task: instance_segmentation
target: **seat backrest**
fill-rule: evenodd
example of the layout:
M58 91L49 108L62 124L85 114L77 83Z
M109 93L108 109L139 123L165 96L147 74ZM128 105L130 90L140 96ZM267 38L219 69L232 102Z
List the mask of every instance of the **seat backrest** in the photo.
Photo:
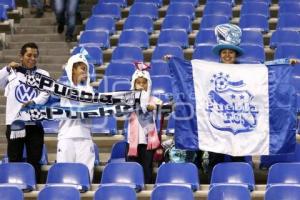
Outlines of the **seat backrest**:
M201 30L206 29L214 30L217 25L227 23L229 22L229 18L227 16L217 15L205 15L207 16L203 16L200 24L200 28Z
M10 186L15 186L24 191L31 191L36 189L36 181L35 172L33 166L28 163L4 163L0 165L0 184Z
M215 30L207 30L203 29L205 30L200 30L197 34L195 40L194 46L196 47L202 45L216 45L217 42L216 37L214 31Z
M149 72L151 76L151 77L158 76L168 76L172 75L170 73L169 67L167 62L160 60L162 61L156 60L158 61L152 61L151 63L151 67L149 71Z
M156 5L157 7L161 7L163 4L163 0L136 0L133 2L138 3L152 3Z
M125 141L119 141L115 143L112 147L110 158L108 162L125 162L126 154L126 148L127 142Z
M87 30L89 31L84 31L81 35L79 41L79 45L82 46L94 46L99 47L105 49L109 48L110 47L110 43L109 34L105 31L91 31Z
M172 16L167 16L165 17L163 22L161 26L161 30L166 30L170 29L183 30L190 34L191 30L191 21L189 17L187 16L182 15L177 16L171 15Z
M91 132L94 134L100 134L113 135L117 134L117 124L116 119L112 116L110 117L106 117L92 118L92 125Z
M135 70L135 65L132 63L109 63L105 71L105 76L116 77L126 78L130 79Z
M95 65L99 65L103 64L103 53L100 47L93 46L95 47L84 47L84 48L88 53L87 59L89 63L91 63ZM72 52L72 56L73 55L80 53L81 53L81 51L83 47L81 47L77 46Z
M184 200L194 200L193 191L189 188L184 186L178 185L158 185L160 186L155 187L152 192L151 195L151 200Z
M24 196L22 190L15 186L0 186L0 195L1 199L6 200L23 200L24 198Z
M229 4L225 2L209 2L207 3L206 4L204 8L203 15L203 16L208 15L221 15L229 17L227 18L232 18L232 6Z
M150 19L156 20L158 17L158 10L157 6L153 3L141 3L137 2L132 5L130 10L129 12L129 16L135 15L142 16L148 16L152 18Z
M141 63L144 59L143 53L141 48L137 47L129 46L131 47L125 46L118 46L113 50L111 58L111 62L128 63L132 63L137 61L141 61Z
M5 9L10 10L16 9L16 7L15 0L1 0L1 2L0 3L4 5L5 5Z
M283 13L285 14L281 14L279 17L276 28L278 31L278 29L282 29L298 31L300 30L300 15L297 15L289 13Z
M171 77L167 76L155 76L153 77L152 78L152 95L157 97L163 101L163 102L167 102L171 100L173 96L173 92L172 83Z
M209 191L208 196L208 200L223 200L234 199L251 200L251 196L250 192L246 187L239 185L219 185L212 187Z
M100 2L107 3L115 4L121 7L127 7L127 0L103 0Z
M197 46L195 50L194 51L192 58L195 59L207 60L208 61L219 62L219 56L214 54L212 50L214 46L215 45L200 45L202 46Z
M191 3L178 2L174 2L174 3L169 4L168 8L166 12L166 16L172 15L179 16L188 16L192 21L195 17L195 8L193 4Z
M284 58L300 58L300 45L279 44L275 50L274 57L275 59Z
M288 1L286 2L280 2L279 5L280 6L279 9L278 16L280 16L282 14L291 13L296 14L300 14L300 2L298 1L296 2L292 1Z
M57 134L58 132L59 121L49 120L43 120L42 122L44 130L45 133L48 134Z
M216 165L213 169L211 177L210 188L214 187L215 185L224 184L231 184L235 185L237 184L245 186L251 191L254 190L255 184L254 177L254 173L252 167L252 166L247 163L241 162L228 162L224 163L220 163Z
M272 35L270 39L270 48L274 49L280 44L290 44L288 45L296 44L300 44L300 33L297 31L291 30L287 30L279 29L272 33Z
M101 162L100 158L99 153L100 155L99 149L96 143L94 143L95 160L94 163L95 166L100 165L100 160Z
M103 77L103 78L99 85L98 90L100 92L108 92L121 91L125 91L130 90L131 84L129 80L130 79L118 77Z
M209 3L207 2L220 2L224 3L225 2L233 6L235 5L235 0L208 0L205 2Z
M264 47L257 45L249 44L241 44L240 47L244 50L244 54L238 58L238 61L242 63L264 63L265 61L265 56Z
M178 46L184 48L188 48L189 46L188 35L185 31L181 30L165 30L161 31L158 38L157 45L169 45Z
M243 0L243 3L258 2L260 2L267 3L269 5L271 5L271 0Z
M143 169L141 165L135 162L112 162L107 164L103 170L101 179L100 186L111 185L123 185L128 186L135 189L137 191L141 191L144 187L144 178Z
M65 199L80 200L80 193L76 188L69 186L46 186L48 187L44 187L38 194L37 200L50 200Z
M7 8L6 10L5 5L1 5L0 3L0 21L3 21L8 19L7 14Z
M113 17L115 20L119 20L121 17L121 9L118 5L109 3L99 3L101 4L97 4L93 7L92 12L93 15L104 15Z
M92 15L87 21L85 25L85 30L95 30L106 31L111 35L115 33L115 21L113 17L111 16L104 16Z
M247 2L242 4L241 13L240 11L241 15L252 14L258 14L263 15L268 18L270 17L269 4L266 2Z
M145 31L149 34L151 34L153 31L153 21L151 17L147 16L138 16L134 15L132 16L128 16L125 22L124 21L123 31L126 30L140 30Z
M85 165L81 163L54 163L50 168L48 172L48 174L46 182L46 186L54 185L60 185L71 186L76 188L82 192L87 192L90 188L90 184L89 171L86 165Z
M137 199L135 190L133 188L126 186L114 185L110 185L112 186L102 186L96 190L94 197L94 200L135 200Z
M242 33L241 42L241 44L254 45L264 47L263 36L263 34L259 31L248 30L244 30Z
M142 30L123 30L121 34L119 39L118 46L130 46L139 47L143 49L147 49L149 46L149 37L148 33Z
M300 186L298 185L275 185L268 188L265 193L265 200L274 200L283 199L294 200L298 200L300 195Z
M260 31L264 33L266 33L269 31L269 27L268 18L263 15L255 14L244 14L246 15L241 15L239 25L241 29L246 30L251 30Z
M267 181L267 188L268 188L274 185L283 184L300 184L300 175L299 171L300 163L275 163L277 164L273 164L269 169Z
M172 55L176 57L178 57L184 59L184 53L181 47L177 46L165 45L163 46L156 46L152 54L151 62L152 61L162 61L164 56L167 55Z
M170 184L187 186L194 191L196 191L199 187L200 182L199 181L198 169L197 168L194 163L165 163L160 166L158 170L156 179L155 186Z
M179 2L180 3L189 3L194 5L194 7L197 7L199 4L198 0L170 0L170 4L178 2L177 3Z

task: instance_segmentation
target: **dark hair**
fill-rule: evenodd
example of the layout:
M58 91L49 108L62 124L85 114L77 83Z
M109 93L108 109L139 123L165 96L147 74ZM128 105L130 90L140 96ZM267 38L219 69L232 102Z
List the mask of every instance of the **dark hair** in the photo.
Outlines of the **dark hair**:
M26 54L26 49L29 48L37 49L38 56L39 54L38 45L37 47L36 43L31 42L29 43L25 43L22 47L20 51L21 56L24 56L25 52Z

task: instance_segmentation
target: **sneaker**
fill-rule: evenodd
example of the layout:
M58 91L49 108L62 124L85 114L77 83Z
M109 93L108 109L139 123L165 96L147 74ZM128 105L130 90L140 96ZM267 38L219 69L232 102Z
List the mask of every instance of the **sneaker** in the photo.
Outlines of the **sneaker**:
M71 36L66 36L65 41L68 42L72 42L73 41L73 37Z
M64 30L64 25L63 24L59 24L57 30L57 31L60 35Z

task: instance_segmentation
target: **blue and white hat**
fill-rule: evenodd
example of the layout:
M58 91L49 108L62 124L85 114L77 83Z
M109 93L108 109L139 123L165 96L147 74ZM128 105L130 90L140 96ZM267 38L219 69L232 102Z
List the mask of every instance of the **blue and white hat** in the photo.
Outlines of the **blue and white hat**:
M242 32L240 28L236 25L232 24L220 24L215 27L215 33L217 40L218 45L217 45L213 48L213 52L217 55L219 55L221 50L225 49L229 49L233 50L237 52L237 56L241 56L244 52L243 51L239 46L239 45L241 41Z

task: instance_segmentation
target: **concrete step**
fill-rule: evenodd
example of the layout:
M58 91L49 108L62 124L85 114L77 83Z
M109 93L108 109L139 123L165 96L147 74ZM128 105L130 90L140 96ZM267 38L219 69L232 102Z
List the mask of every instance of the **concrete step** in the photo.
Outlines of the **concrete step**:
M55 33L51 33L49 34L16 34L12 35L9 37L10 41L15 42L32 41L37 42L64 42L65 38L65 36L61 34Z
M18 34L43 34L56 33L57 31L57 27L54 25L36 26L28 26L16 25L15 29L15 33ZM83 26L81 25L76 25L74 32L74 34L78 34L83 28Z
M20 22L20 26L45 26L54 25L56 24L56 20L54 14L53 16L46 18L22 18Z
M39 62L42 63L66 63L69 57L69 56L66 55L62 56L58 56L46 55L44 56L40 56L39 58ZM5 55L2 57L2 61L6 63L8 63L15 60L18 60L18 56L15 56Z
M69 42L71 43L63 42L36 42L39 48L48 48L53 49L60 48L67 49L71 49L78 43L76 42ZM24 42L9 42L7 48L12 49L20 49L22 46L26 41L22 41Z

